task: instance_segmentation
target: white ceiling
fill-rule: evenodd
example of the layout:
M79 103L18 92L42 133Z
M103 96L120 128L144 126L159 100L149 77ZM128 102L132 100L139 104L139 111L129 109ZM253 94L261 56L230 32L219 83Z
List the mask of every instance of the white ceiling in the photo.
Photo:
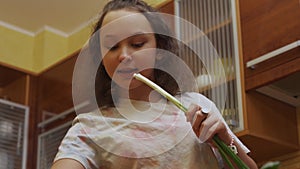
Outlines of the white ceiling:
M66 34L70 34L75 31L87 25L97 17L103 6L108 0L0 0L0 25L11 29L15 29L34 34L46 28L48 28L59 31Z

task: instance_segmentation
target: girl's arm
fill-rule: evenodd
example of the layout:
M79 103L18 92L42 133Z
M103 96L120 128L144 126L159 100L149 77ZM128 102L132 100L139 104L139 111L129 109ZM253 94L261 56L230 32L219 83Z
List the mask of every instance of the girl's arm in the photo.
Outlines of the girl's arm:
M244 163L251 169L258 169L258 168L254 160L247 154L243 151L239 144L235 144L237 148L238 152L238 156L239 156L241 160L243 160Z
M72 159L69 159L65 158L67 159L62 159L55 162L51 168L52 169L85 169L82 164L77 161Z

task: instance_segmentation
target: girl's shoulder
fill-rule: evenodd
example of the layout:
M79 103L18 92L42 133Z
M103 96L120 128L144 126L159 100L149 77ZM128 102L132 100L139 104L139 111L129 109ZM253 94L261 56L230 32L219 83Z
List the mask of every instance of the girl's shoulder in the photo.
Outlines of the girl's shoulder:
M185 102L199 103L206 102L213 102L205 96L199 93L195 92L186 92L181 94L180 94L176 96L179 99Z
M101 122L113 119L116 119L121 120L125 118L117 111L119 110L114 107L104 107L106 108L102 108L96 109L92 111L85 113L81 113L76 116L73 123L80 121L80 123L90 123L91 121L94 122Z
M184 98L196 99L200 99L209 100L208 98L200 93L194 92L185 92L181 94L181 97Z
M89 119L93 119L97 117L98 117L99 112L98 114L97 111L91 111L89 112L77 114L77 117L76 115L75 120L80 120Z

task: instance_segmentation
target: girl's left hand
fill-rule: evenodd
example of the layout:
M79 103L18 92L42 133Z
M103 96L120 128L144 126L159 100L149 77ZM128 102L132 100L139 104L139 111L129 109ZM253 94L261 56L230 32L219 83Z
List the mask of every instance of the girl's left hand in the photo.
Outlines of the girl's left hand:
M199 139L203 142L211 142L212 138L216 133L220 138L222 140L227 144L229 145L232 139L232 137L229 133L224 120L221 114L217 112L211 112L205 113L201 111L201 107L197 105L192 104L188 109L188 115L187 119L191 122L193 130Z

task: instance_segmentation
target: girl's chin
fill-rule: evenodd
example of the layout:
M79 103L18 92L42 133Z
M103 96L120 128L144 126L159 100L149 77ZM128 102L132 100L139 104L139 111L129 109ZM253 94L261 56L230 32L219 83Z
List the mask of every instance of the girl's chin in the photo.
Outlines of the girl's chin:
M135 72L131 72L127 73L118 73L119 78L127 80L129 80L133 79L133 77L134 73L137 73Z
M118 85L120 89L125 90L129 90L127 91L135 89L145 84L143 84L143 83L135 79L126 79L125 81L125 79L121 81L115 81L117 85Z

